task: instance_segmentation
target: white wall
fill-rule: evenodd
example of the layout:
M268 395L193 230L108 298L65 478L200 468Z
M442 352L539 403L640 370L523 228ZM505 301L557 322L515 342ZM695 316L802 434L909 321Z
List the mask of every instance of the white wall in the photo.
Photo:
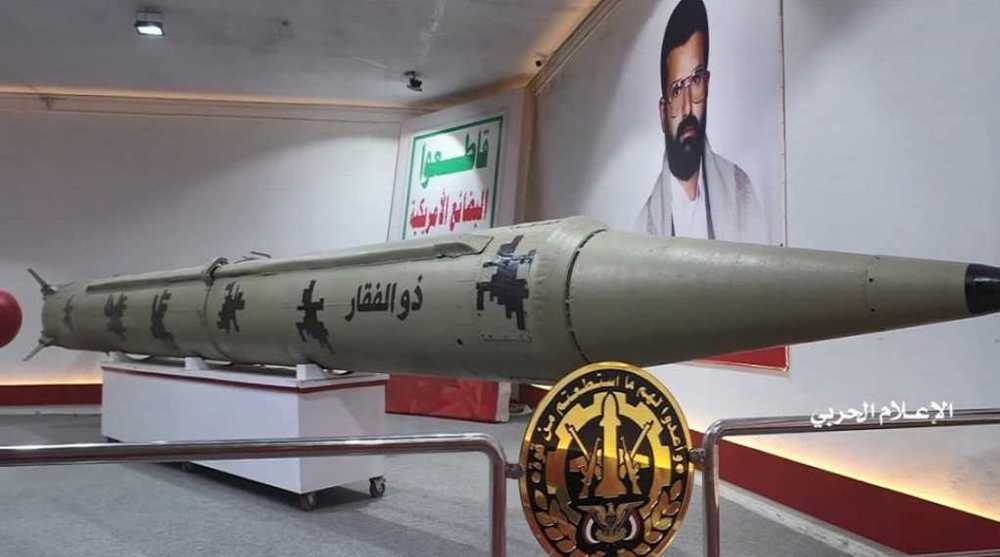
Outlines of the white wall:
M786 95L788 242L792 246L1000 264L1000 131L1000 78L995 57L1000 50L1000 3L988 0L946 4L934 0L878 1L784 0ZM864 400L883 405L894 399L921 406L932 400L952 400L957 409L1000 405L1000 317L991 317L793 347L788 375L683 365L665 366L655 370L679 399L694 428L703 429L717 418L810 413L828 408L859 408ZM618 104L623 60L641 37L657 4L656 0L628 0L618 8L539 98L533 194L537 219L584 213L625 227L633 208L605 208L595 200L610 199L605 179L596 184L587 161L613 159L630 140L628 130L617 130L611 117L617 111L639 109ZM1000 438L995 428L748 438L746 443L793 459L1000 520ZM654 177L639 184L610 180L622 197L642 199Z
M238 256L257 249L280 257L386 240L399 129L398 116L354 115L359 122L204 117L119 115L0 110L0 287L15 294L26 316L18 339L0 351L0 383L99 381L95 354L49 348L29 363L18 362L35 344L40 328L41 295L24 268L33 267L51 282L97 278L110 275L203 264L218 256Z

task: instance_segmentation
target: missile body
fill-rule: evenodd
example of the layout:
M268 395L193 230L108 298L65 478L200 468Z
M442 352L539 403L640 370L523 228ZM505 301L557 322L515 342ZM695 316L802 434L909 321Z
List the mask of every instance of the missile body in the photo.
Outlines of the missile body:
M1000 310L1000 269L981 265L841 253L678 238L658 238L607 230L603 224L583 217L483 230L478 233L424 238L289 259L227 263L220 259L206 266L65 285L45 294L42 343L76 349L172 356L194 356L227 361L282 365L312 363L335 369L550 381L590 361L621 360L649 366L730 352L837 337L968 317Z

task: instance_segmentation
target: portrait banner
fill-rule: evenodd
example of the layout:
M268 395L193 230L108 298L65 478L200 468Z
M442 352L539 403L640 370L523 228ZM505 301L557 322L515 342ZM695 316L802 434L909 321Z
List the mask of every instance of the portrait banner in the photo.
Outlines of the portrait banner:
M539 159L540 216L550 218L582 214L602 220L613 227L652 235L786 246L784 129L781 0L727 2L716 0L645 0L620 4L539 95ZM726 355L711 362L787 370L787 348L779 347L763 351Z

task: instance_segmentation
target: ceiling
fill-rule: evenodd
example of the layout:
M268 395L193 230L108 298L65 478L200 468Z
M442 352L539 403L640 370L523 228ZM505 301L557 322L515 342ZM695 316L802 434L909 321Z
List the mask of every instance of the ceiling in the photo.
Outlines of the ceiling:
M420 106L528 79L537 69L534 61L551 53L597 1L591 0L154 0L140 5L131 0L4 0L0 5L0 86L29 89L51 87L314 99L365 104ZM162 13L166 37L155 38L140 37L132 27L137 8L157 7ZM416 69L424 78L423 94L405 89L403 72Z

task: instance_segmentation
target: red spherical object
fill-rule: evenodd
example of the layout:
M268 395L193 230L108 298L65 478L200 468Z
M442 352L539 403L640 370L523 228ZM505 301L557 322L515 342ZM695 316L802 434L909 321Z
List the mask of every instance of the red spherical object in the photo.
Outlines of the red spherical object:
M17 301L12 294L4 290L0 290L0 348L11 342L17 335L20 329L22 322L22 314L21 309Z

